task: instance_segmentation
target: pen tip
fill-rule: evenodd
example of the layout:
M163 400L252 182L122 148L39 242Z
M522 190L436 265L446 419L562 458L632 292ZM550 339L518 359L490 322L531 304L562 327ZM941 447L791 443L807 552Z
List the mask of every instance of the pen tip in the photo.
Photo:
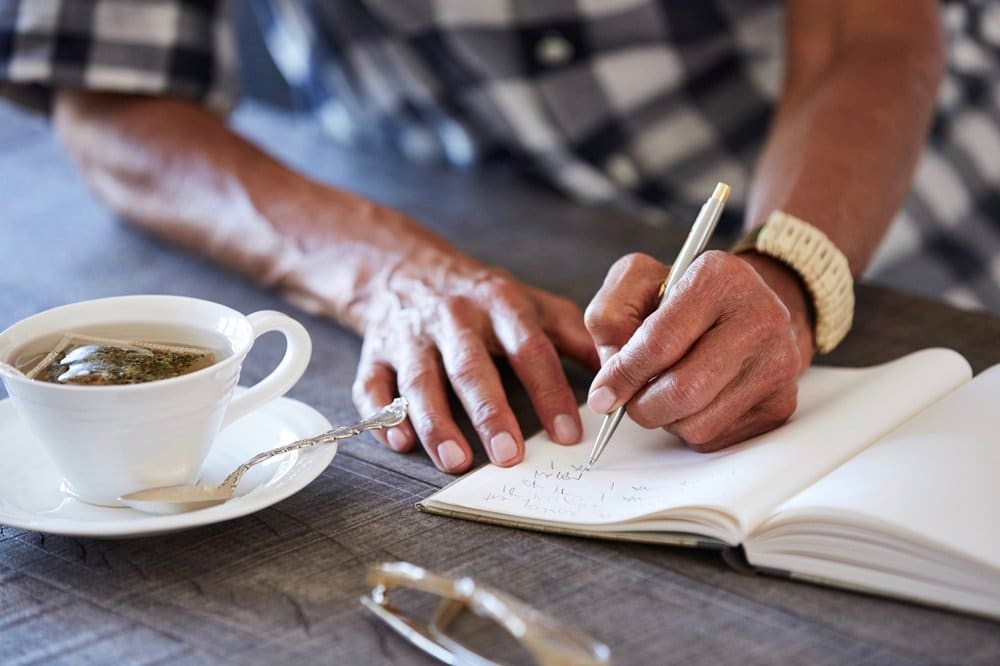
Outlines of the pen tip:
M727 184L722 182L718 182L712 195L712 198L717 200L722 203L726 203L729 197L732 188Z

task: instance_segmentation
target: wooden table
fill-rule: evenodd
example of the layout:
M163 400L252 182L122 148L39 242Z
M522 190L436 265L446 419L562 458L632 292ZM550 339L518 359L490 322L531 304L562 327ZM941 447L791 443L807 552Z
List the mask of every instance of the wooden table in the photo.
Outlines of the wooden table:
M609 644L618 663L729 662L997 662L1000 658L1000 626L982 619L816 586L734 573L713 554L674 548L595 541L509 530L417 513L413 504L449 481L422 454L396 455L366 437L346 443L323 475L291 498L245 518L159 537L118 540L68 538L0 527L0 660L9 663L63 661L71 663L426 663L430 661L359 607L365 565L380 560L407 560L447 574L469 574L591 631ZM356 416L348 392L359 352L359 339L329 322L297 312L278 297L119 222L88 194L42 121L0 107L0 329L39 310L71 301L129 293L172 293L214 299L246 312L267 308L285 309L303 321L314 338L315 354L307 374L290 394L340 423ZM400 208L430 224L474 255L505 266L524 279L586 303L614 259L635 249L669 257L679 244L678 234L647 227L625 214L575 205L501 167L472 175L410 166L382 158L352 154L327 143L309 126L250 106L239 111L237 124L308 173ZM858 326L829 363L853 365L876 363L925 346L949 346L962 352L978 371L1000 360L1000 320L871 286L859 287ZM246 364L244 381L255 381L271 368L282 350L265 339ZM519 388L510 387L526 433L538 427ZM582 396L589 377L573 370L573 382Z

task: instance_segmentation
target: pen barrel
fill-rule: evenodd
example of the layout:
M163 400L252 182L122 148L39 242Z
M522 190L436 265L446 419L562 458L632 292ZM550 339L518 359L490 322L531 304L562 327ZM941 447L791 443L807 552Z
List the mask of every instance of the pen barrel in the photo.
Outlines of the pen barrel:
M660 299L661 305L692 262L704 248L716 225L725 205L723 201L710 197L701 208L693 226L675 262L672 266Z

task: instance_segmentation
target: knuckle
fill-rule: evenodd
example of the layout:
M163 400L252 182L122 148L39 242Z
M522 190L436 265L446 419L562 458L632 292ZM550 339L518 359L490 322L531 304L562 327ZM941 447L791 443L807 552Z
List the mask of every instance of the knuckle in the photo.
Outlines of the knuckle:
M554 349L549 339L541 330L535 329L526 332L518 338L512 350L512 355L519 360L539 360L554 352Z
M588 306L584 314L584 325L593 338L599 343L614 342L620 344L629 339L635 323L630 324L628 313L620 311L616 314L608 307L608 303L602 299L593 301Z
M721 430L718 426L706 419L691 419L675 424L672 428L673 433L681 439L691 449L700 453L706 453L718 450L719 447L716 442Z
M520 300L523 294L523 290L521 286L514 278L501 274L491 278L484 283L484 291L486 296L491 300L507 301L507 302Z
M645 382L645 378L639 370L644 364L635 362L634 355L619 353L609 359L608 363L610 366L610 376L616 379L626 385L632 387L641 385Z
M443 433L448 431L449 423L444 415L426 411L421 411L415 414L410 413L409 418L415 430L420 434L422 439L432 441L438 439L437 433Z
M635 336L641 343L637 349L637 353L641 354L641 359L636 359L645 364L653 364L658 359L666 359L671 357L677 349L683 346L683 342L677 337L677 327L666 325L668 321L655 318L650 318L640 326Z
M709 270L713 273L732 273L735 269L735 262L731 261L734 257L728 253L718 250L707 250L701 254L699 258L705 270Z
M737 256L730 253L719 251L718 261L723 270L734 279L743 282L751 282L756 283L760 281L760 276L756 269L748 262Z
M603 303L595 299L589 303L584 312L584 323L586 328L593 332L601 330L605 327L609 319L606 314Z
M781 425L793 415L797 407L797 391L789 391L776 398L772 403L770 412L771 428L775 428Z
M469 305L466 297L459 295L451 294L442 298L438 304L437 307L441 314L449 321L454 322L462 320L464 316L469 310Z
M690 415L702 410L708 403L711 397L707 389L707 378L701 375L694 374L689 376L670 376L664 388L664 398L670 404L682 415Z
M692 450L698 453L706 454L715 452L725 447L725 445L714 441L709 441L700 443L690 442L686 442L686 445Z
M482 360L479 355L470 353L467 351L460 351L453 359L449 368L449 376L454 383L461 386L475 385L479 382L482 372Z
M439 376L437 365L425 360L419 360L408 364L405 371L400 373L398 379L401 389L405 392L416 390L421 390L426 387L437 383Z
M652 274L663 274L667 268L662 263L647 254L635 252L626 255L615 261L609 269L604 282L605 286L621 283L628 276L648 276Z
M790 317L784 306L772 307L767 303L759 307L754 307L745 311L745 315L740 317L739 325L735 329L735 333L744 345L753 347L772 346L782 337L786 337L791 332Z
M556 376L543 372L524 373L520 378L532 402L536 405L575 405L575 399L565 380L564 375L560 374Z
M776 404L772 403L766 410L759 411L743 438L748 438L772 431L785 423L791 415L794 409L786 413Z
M791 415L790 413L783 416L772 415L766 418L763 418L760 422L760 427L755 434L760 434L772 431L783 425Z
M559 386L550 386L546 385L537 387L530 391L530 396L533 403L539 406L539 411L547 409L558 408L562 405L564 409L573 409L576 403L576 399L568 388L563 388Z
M664 419L660 417L651 409L646 405L637 405L630 402L625 410L633 422L646 430L664 426Z
M473 405L469 411L469 416L473 423L482 426L488 424L494 423L502 419L506 411L505 405L501 401L493 399L481 399Z
M761 282L755 270L750 264L736 256L720 251L714 251L708 258L707 271L712 279L713 286L731 299L741 303L749 300L754 290L760 287Z
M713 289L731 289L738 278L738 268L730 261L733 257L727 253L717 250L709 250L702 253L696 260L690 272L692 276L691 280L696 284L703 287L709 286Z
M772 324L763 317L757 316L752 316L742 321L736 330L735 334L741 348L758 348L767 344L773 339L773 329Z
M798 349L793 340L789 340L780 343L770 344L747 359L744 366L746 375L751 376L757 381L773 390L790 387L794 388L795 383L801 371L802 362Z
M774 292L769 293L770 298L764 299L764 303L762 307L762 319L770 324L772 330L779 332L784 332L789 330L791 326L791 315L788 309Z
M772 359L773 369L774 374L781 380L786 382L797 378L800 372L802 362L797 349L793 347L795 342L791 342L791 346L776 352Z
M640 269L648 265L654 261L649 255L642 253L635 252L624 255L613 264L610 272L620 276L625 274L635 269Z

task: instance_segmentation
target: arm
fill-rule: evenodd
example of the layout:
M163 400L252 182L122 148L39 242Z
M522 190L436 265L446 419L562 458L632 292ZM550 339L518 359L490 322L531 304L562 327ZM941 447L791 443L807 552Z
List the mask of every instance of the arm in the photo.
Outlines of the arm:
M931 117L944 61L936 2L915 0L902 9L889 1L854 0L832 3L815 0L789 1L787 20L786 82L749 195L747 226L757 226L776 208L802 218L824 231L846 255L854 276L862 272L905 196ZM797 376L809 365L815 351L807 297L796 274L783 264L757 253L739 256L710 251L696 262L664 308L643 320L655 305L656 290L668 268L641 254L625 258L615 266L587 311L587 326L609 360L595 379L589 403L600 412L627 402L632 419L647 427L664 426L699 450L714 450L778 426L794 412Z
M514 465L523 455L523 437L503 390L491 355L506 355L527 390L543 423L555 440L571 444L581 436L575 400L560 366L559 351L582 362L597 362L578 308L567 301L523 285L502 271L475 261L403 214L309 179L278 162L230 130L219 118L196 104L176 99L61 92L56 99L55 122L58 135L96 193L117 213L175 243L200 252L339 321L365 337L354 391L355 403L366 413L399 393L411 400L410 420L386 434L393 449L406 452L419 440L437 465L445 471L462 472L472 463L471 448L450 413L446 388L451 383L494 462Z
M816 0L800 0L789 4L786 29L788 52L785 85L765 149L759 162L748 202L747 227L759 226L772 211L779 209L806 220L823 231L843 251L855 276L861 275L906 195L931 120L944 67L943 43L936 1L916 0L902 9L896 3L856 1L829 4ZM804 367L812 358L811 322L799 301L804 295L790 286L798 280L783 265L759 255L749 258L788 304L799 329Z

